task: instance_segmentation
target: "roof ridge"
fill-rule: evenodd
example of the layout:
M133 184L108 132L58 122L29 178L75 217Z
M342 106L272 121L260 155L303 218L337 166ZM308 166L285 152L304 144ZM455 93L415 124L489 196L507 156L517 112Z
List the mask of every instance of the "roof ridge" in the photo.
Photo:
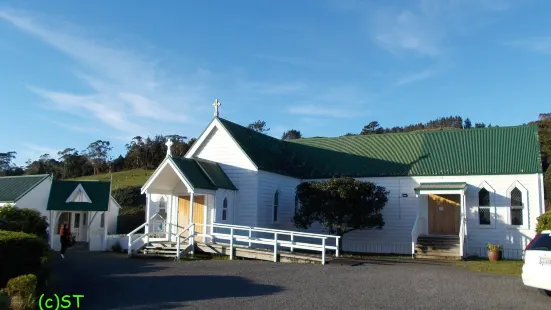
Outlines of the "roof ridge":
M464 133L475 131L503 130L525 127L530 128L528 127L537 128L537 125L533 124L528 124L526 125L500 126L493 127L479 128L470 128L466 129L462 128L446 129L441 129L433 128L435 129L418 130L407 132L392 132L377 134L371 134L363 135L359 134L346 136L346 135L341 136L325 137L309 137L297 139L288 140L287 142L298 142L306 140L321 139L352 139L360 137L368 137L396 135L416 135L435 134L445 132L466 132Z
M247 127L234 122L228 120L223 118L218 117L219 120L224 121L229 123L240 127L247 130L252 133L258 135L279 141L284 142L286 142L286 140L282 140L271 136L257 131Z
M51 175L49 174L33 174L29 175L25 175L9 176L0 176L0 178L18 178L35 177L46 177Z

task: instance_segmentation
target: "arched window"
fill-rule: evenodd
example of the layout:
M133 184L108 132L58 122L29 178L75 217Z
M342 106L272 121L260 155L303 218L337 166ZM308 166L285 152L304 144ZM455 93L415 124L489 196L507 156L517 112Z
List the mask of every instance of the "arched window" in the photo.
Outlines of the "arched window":
M523 225L523 201L522 192L516 187L511 190L510 195L510 213L511 225L519 226Z
M163 197L161 197L158 204L158 213L162 216L166 218L167 209L166 208L166 199Z
M227 198L224 198L223 203L222 216L222 220L227 220L227 215L228 203Z
M298 212L299 208L299 199L298 195L295 195L295 211L294 209L295 214Z
M105 226L105 212L102 212L100 218L100 228L104 228Z
M491 225L490 199L490 193L486 188L482 188L478 193L478 200L479 224L482 225Z
M273 222L277 222L278 220L278 215L279 197L279 193L276 189L276 191L274 195L273 215Z

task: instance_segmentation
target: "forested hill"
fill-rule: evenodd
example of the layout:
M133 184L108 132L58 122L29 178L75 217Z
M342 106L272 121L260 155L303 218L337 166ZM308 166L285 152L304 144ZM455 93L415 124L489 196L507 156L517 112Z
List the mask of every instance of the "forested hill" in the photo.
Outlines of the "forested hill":
M61 150L56 154L44 154L37 159L29 159L23 168L12 164L17 155L16 151L10 151L0 154L0 175L43 174L51 174L57 179L67 179L80 178L109 180L112 173L115 186L140 186L165 157L166 151L165 143L168 137L173 140L172 153L176 156L183 156L197 139L179 135L157 136L152 138L136 136L126 145L126 154L113 158L111 156L112 145L109 141L99 140L92 142L84 151L69 147ZM450 116L431 120L425 123L412 124L404 126L384 127L376 121L369 122L356 133L347 133L343 135L361 135L447 129L467 130L471 128L479 128L492 127L491 124L473 122L468 118L463 118L459 116ZM548 167L551 160L551 114L540 114L537 120L529 124L537 124L539 128L540 143L542 148L542 163L545 173L545 179L546 197L551 197L551 171ZM269 133L266 122L258 120L248 125L250 129L260 132ZM281 138L286 140L301 138L301 132L297 129L291 129L283 133Z

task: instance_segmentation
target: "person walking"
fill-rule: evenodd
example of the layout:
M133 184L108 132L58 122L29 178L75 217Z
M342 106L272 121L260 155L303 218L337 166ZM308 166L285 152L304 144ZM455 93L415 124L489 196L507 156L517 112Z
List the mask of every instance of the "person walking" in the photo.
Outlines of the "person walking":
M71 237L69 229L67 225L68 224L64 224L60 231L61 252L61 258L64 259L64 256L67 249L70 245L70 239Z

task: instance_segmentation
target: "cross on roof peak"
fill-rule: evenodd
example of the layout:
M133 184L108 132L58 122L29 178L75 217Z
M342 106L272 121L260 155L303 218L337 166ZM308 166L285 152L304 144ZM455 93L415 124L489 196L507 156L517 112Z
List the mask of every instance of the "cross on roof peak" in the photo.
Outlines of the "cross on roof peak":
M221 105L221 104L218 99L215 99L214 104L213 102L214 112L214 116L217 117L219 116L219 108Z

